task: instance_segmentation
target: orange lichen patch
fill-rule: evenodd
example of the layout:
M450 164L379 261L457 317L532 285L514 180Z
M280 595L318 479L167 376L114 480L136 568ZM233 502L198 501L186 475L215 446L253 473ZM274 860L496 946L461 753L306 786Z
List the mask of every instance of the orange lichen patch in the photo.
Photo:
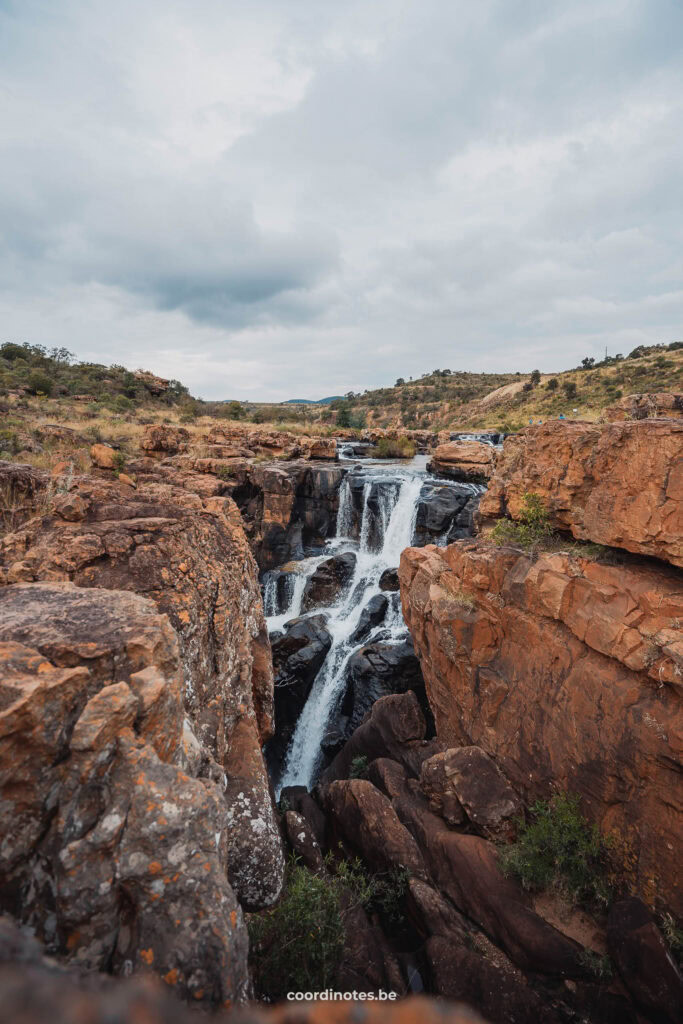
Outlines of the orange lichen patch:
M161 863L157 861L152 861L148 867L149 873L155 875L160 873L162 869Z
M179 877L179 873L177 873L173 876L172 881L175 882L176 882L180 876Z
M80 941L80 932L76 931L69 935L67 942L67 948L72 949L76 947Z
M144 773L140 772L135 781L137 785L141 785L145 784L146 779Z
M163 977L163 980L169 985L176 985L178 980L178 971L175 967L166 973Z
M168 824L168 821L163 815L158 819L157 824L161 826Z
M203 998L204 994L204 988L196 990L193 994L193 999L199 1000Z
M211 870L211 866L210 862L206 862L204 865L204 867L205 871L209 872Z
M233 910L230 915L231 926L235 929L237 922L237 911Z
M177 615L180 621L186 624L190 622L190 616L188 611L184 610Z
M140 955L142 959L147 965L151 965L154 961L154 952L152 948L140 950Z
M39 664L37 671L39 673L45 673L53 671L53 667L49 661L44 661Z

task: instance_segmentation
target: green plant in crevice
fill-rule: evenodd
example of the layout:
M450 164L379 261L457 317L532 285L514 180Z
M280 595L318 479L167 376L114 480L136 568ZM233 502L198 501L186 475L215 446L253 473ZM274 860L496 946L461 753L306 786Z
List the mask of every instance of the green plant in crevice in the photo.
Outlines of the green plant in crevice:
M538 801L530 808L531 821L519 821L516 841L500 849L499 856L502 869L506 875L516 877L525 889L532 891L555 889L574 903L605 906L611 901L612 892L608 877L608 844L596 827L588 824L581 813L578 797L558 794L547 801Z
M364 755L359 755L352 759L349 771L349 779L367 779L368 757Z
M590 949L586 948L578 955L579 962L595 980L605 983L611 982L614 973L612 963L609 956L600 954Z
M489 535L491 540L498 545L504 545L508 544L522 547L528 550L540 546L550 541L554 535L550 523L549 512L542 498L534 492L526 492L523 496L523 501L518 520L504 519L499 520Z

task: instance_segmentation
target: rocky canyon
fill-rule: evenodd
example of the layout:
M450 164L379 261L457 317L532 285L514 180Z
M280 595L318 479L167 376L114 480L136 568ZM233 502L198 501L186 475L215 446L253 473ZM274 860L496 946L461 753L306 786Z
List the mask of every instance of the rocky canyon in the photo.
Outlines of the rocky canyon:
M197 1006L227 1021L389 1022L671 1024L680 1019L681 704L683 681L683 437L679 395L624 400L599 422L548 420L509 435L395 431L390 439L417 452L408 458L382 458L380 430L323 436L215 421L201 436L177 424L149 424L124 468L109 444L91 445L87 473L64 458L47 471L17 462L0 462L7 513L0 549L0 999L11 1020L185 1022ZM373 1002L286 1003L299 976L343 992L373 993Z

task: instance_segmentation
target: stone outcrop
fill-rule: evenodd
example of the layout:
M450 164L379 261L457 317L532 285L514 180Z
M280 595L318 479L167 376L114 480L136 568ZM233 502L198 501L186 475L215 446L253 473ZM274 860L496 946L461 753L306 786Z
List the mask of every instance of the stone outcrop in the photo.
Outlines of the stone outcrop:
M39 505L48 487L48 478L28 464L13 463L0 460L0 491L4 497L0 509L0 528L3 533L11 531L36 514Z
M658 418L683 418L683 393L661 393L654 393L632 394L619 399L614 405L607 407L604 411L604 418L612 422Z
M146 427L143 436L140 441L140 448L147 455L158 457L162 454L171 455L187 449L190 439L189 431L185 428L164 424L153 424Z
M352 552L346 552L328 558L319 565L307 581L303 596L303 610L309 610L317 606L328 606L333 604L340 596L352 578L357 556Z
M90 451L90 457L94 466L101 469L110 470L114 470L116 466L116 451L110 446L98 443L91 446Z
M246 930L238 901L228 881L230 830L222 785L208 777L196 777L199 761L192 751L199 747L183 708L182 662L175 630L150 600L128 592L81 588L65 583L16 584L0 589L0 708L0 890L3 907L34 931L50 949L82 969L126 974L135 969L154 969L181 995L213 1006L246 997L248 984Z
M254 455L262 455L287 460L303 459L308 460L337 460L337 445L334 438L302 435L284 431L272 431L215 425L206 434L206 444L215 448L215 454L220 457L230 457L230 452L247 449Z
M521 801L493 760L479 747L471 746L450 749L434 755L422 764L420 779L422 789L430 800L430 807L450 823L456 825L468 820L486 836L493 839L502 839L511 834L511 819L522 811Z
M678 913L681 906L677 862L681 808L678 780L682 747L680 705L683 676L683 592L680 575L666 567L608 565L564 553L540 553L535 559L514 549L463 541L445 548L406 549L399 569L403 610L420 659L439 740L447 746L479 746L493 758L526 801L547 796L552 785L581 795L586 814L617 840L634 887L650 901L658 895Z
M483 483L489 480L495 468L497 451L491 444L469 440L456 440L439 445L434 451L428 468L435 474L466 482Z
M278 897L283 877L283 854L261 749L273 728L273 683L271 658L256 569L235 505L226 497L204 499L168 485L148 484L135 491L119 483L78 478L67 492L55 494L45 513L4 538L0 550L0 581L7 583L42 580L75 582L80 587L126 590L147 596L168 616L179 637L184 680L183 699L188 719L199 744L202 771L220 780L230 812L230 878L240 900L247 907L269 904Z
M148 371L139 370L134 373L135 379L142 384L149 393L156 397L159 397L167 392L170 384L169 380L160 377Z
M506 514L517 520L523 510L525 493L538 493L548 510L552 526L571 533L577 539L623 548L628 551L655 557L683 567L683 423L664 419L648 419L599 425L585 422L550 421L507 438L487 493L482 498L479 511L483 519L497 518Z
M416 518L414 544L418 546L434 543L441 544L472 535L475 514L481 497L474 488L453 483L447 484L428 481L423 484L418 502Z

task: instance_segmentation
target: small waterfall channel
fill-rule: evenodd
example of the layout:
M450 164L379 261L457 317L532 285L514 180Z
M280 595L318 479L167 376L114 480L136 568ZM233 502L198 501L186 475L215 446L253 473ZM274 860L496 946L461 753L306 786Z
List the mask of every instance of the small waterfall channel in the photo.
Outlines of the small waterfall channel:
M276 790L295 785L313 786L322 764L321 742L344 696L349 660L361 646L380 641L385 644L403 644L407 637L398 591L384 592L387 602L383 620L366 632L360 644L356 636L361 618L374 598L383 593L380 580L384 572L398 567L401 551L414 543L420 498L427 480L432 487L438 484L465 495L464 501L484 490L474 485L438 481L426 475L424 457L418 457L408 466L371 464L347 474L341 484L335 537L327 541L326 552L303 560L284 576L276 571L267 573L263 582L264 604L269 632L275 638L290 621L304 615L323 615L331 643L298 719L276 782ZM353 572L345 585L329 605L304 611L305 588L318 567L329 558L352 552L355 557ZM446 536L430 541L445 543Z

